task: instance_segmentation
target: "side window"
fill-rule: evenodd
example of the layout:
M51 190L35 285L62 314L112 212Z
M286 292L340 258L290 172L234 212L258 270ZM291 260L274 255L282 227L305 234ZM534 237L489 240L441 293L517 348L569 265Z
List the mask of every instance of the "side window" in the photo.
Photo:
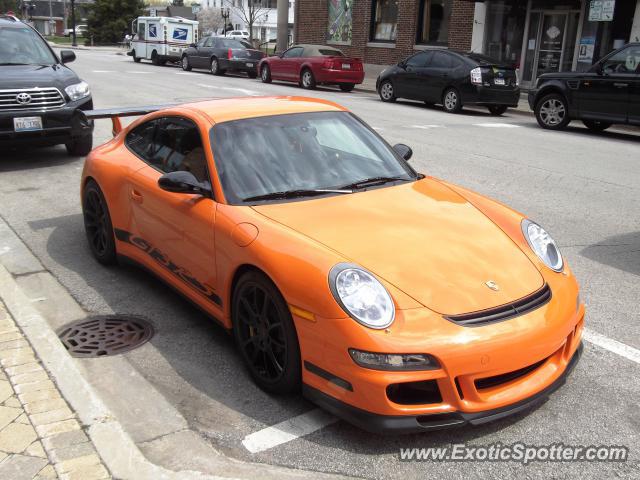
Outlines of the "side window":
M303 47L295 47L288 50L284 53L283 58L295 58L300 57L303 51Z
M165 173L177 171L189 171L201 182L209 181L205 155L199 130L193 122L187 119L178 117L168 117L161 120L157 129L155 143L157 147L150 160L150 165Z
M444 69L452 67L452 57L448 54L441 52L435 52L432 59L431 66L435 68L442 68Z
M197 46L200 47L204 47L205 44L207 40L207 38L202 38L204 39L200 39L197 43Z
M406 65L417 68L425 67L429 65L429 60L432 52L421 52L411 57L406 61Z
M129 149L140 158L146 162L150 162L155 152L156 148L154 141L154 135L158 120L151 120L133 129L126 137L125 142Z
M208 37L205 42L204 46L207 47L212 47L214 43L214 39L212 37Z
M146 24L142 23L141 23L139 24L138 25L138 29L139 39L141 40L145 40L146 38Z
M617 73L634 73L639 72L640 64L640 47L636 46L630 46L607 59L603 64L603 71L608 74Z

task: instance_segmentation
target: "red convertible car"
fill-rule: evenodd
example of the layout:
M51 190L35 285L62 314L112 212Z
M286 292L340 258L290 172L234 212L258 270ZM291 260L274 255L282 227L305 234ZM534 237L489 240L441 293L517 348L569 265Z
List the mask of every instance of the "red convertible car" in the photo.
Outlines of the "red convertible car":
M318 84L331 85L338 85L342 91L348 92L352 91L356 84L361 84L364 79L364 71L361 59L347 57L338 49L321 45L294 45L283 53L265 58L260 63L258 68L263 83L269 83L273 80L279 80L295 82L305 89L314 89Z

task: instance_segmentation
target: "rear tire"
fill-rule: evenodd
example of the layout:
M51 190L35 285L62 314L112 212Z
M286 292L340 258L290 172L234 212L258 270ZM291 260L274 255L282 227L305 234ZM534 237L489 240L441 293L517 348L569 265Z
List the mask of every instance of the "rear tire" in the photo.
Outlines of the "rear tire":
M85 136L74 139L66 143L65 146L69 155L72 156L86 156L91 152L93 143L93 138L92 134L90 134Z
M339 86L341 91L346 92L351 92L355 88L355 84L351 83L341 83Z
M312 90L316 88L316 81L312 71L306 67L301 73L300 81L300 85L303 89Z
M462 109L462 104L459 93L456 89L450 88L444 91L442 102L445 111L449 113L459 113Z
M255 383L263 390L276 394L289 394L299 391L301 384L301 364L299 343L293 320L286 302L272 281L260 272L252 271L241 276L234 290L232 301L232 317L234 338L246 366Z
M596 132L601 132L609 128L612 124L612 123L593 120L582 120L584 125L590 130Z
M390 80L386 80L381 83L378 94L383 102L394 102L398 99L395 95L395 91L392 83Z
M270 68L268 64L266 64L262 66L260 74L261 78L262 83L270 83L272 82L272 78Z
M552 130L560 130L565 128L571 120L568 111L568 105L564 97L556 92L545 96L538 101L535 106L534 112L538 123L542 128Z
M503 105L496 105L494 106L489 106L488 109L491 114L492 115L496 116L500 116L504 114L507 111L508 107Z
M97 183L93 180L89 180L84 189L82 203L82 207L85 230L90 249L92 254L97 261L105 265L112 265L117 263L117 256L113 229L107 203L103 194Z
M224 75L225 71L220 68L219 62L217 58L213 57L211 60L210 65L210 72L211 74L219 76Z
M156 51L154 50L152 53L151 57L151 61L154 66L159 66L161 63L158 55Z

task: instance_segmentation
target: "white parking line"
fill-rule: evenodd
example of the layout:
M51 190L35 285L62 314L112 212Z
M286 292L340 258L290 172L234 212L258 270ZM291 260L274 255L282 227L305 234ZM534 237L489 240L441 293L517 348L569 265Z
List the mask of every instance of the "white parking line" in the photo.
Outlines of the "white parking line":
M230 87L224 87L215 85L201 84L197 84L198 86L206 88L218 89L222 90L237 91L246 95L250 95L252 96L256 95L260 95L260 93L256 91L246 89Z
M134 74L150 74L154 72L149 71L128 71L125 73Z
M512 124L504 123L480 123L478 124L472 124L475 126L489 128L518 128L521 126Z
M314 432L337 421L337 418L322 410L315 409L308 412L259 431L253 433L248 435L243 439L242 443L249 452L256 453L264 451Z
M92 73L115 73L115 71L105 70L93 70Z
M589 329L585 328L583 334L583 338L587 341L602 348L617 354L634 362L640 364L640 350L634 348L622 343L602 335Z
M409 125L408 128L425 129L444 128L444 125L438 125L432 124L434 125Z

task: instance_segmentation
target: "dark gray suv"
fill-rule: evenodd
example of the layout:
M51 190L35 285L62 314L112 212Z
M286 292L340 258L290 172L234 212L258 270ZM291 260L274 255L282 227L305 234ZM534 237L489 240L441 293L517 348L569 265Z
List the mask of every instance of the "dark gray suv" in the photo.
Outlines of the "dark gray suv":
M46 146L65 144L69 155L82 156L91 152L93 126L77 110L91 110L93 106L89 86L64 64L76 59L73 51L60 51L60 59L37 31L30 26L11 16L0 16L0 150L24 145L37 146Z

